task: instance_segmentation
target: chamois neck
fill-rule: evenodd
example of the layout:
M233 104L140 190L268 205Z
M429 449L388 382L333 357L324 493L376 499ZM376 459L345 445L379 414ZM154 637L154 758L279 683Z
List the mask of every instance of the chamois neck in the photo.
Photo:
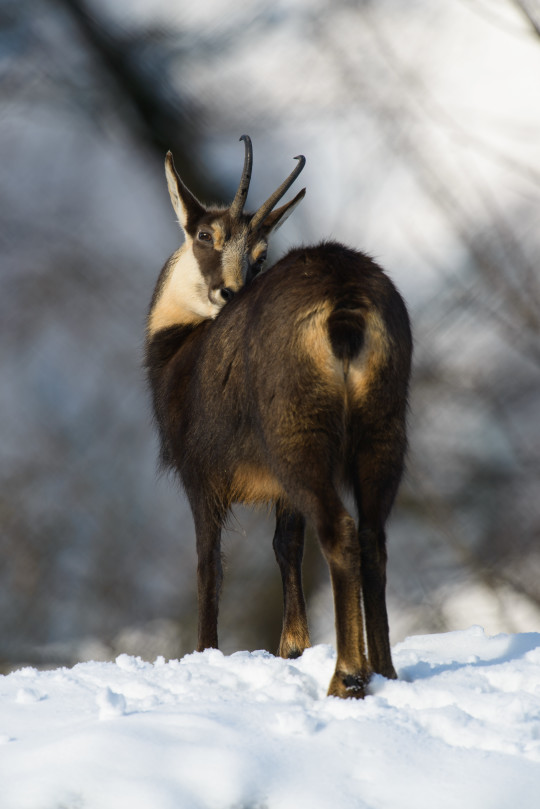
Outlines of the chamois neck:
M147 332L145 352L145 365L150 372L162 370L179 350L189 341L191 336L200 325L204 328L204 323L199 324L182 324L170 326L153 333Z

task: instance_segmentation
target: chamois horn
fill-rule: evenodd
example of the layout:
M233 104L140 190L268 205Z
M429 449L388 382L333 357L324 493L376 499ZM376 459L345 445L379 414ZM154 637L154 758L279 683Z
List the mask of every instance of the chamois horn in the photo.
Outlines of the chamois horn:
M231 218L236 219L242 214L244 205L246 200L249 188L252 170L253 155L251 139L248 135L242 135L239 140L245 142L245 157L243 170L239 185L235 196L230 208L230 212Z
M307 159L303 155L299 155L294 158L299 162L292 172L285 180L258 210L253 216L250 222L249 229L252 231L259 227L278 202L294 182L303 169Z

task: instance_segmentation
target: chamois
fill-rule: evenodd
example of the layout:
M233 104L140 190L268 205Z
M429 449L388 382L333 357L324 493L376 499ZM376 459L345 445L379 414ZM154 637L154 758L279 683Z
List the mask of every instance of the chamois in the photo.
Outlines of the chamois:
M402 475L406 445L406 415L412 344L407 308L395 287L379 266L366 255L334 242L293 249L265 273L259 273L270 232L280 225L302 199L304 190L276 211L272 210L299 174L305 162L303 156L289 177L252 217L243 213L251 171L251 142L244 136L246 153L242 178L230 209L206 209L192 195L175 172L170 153L165 162L171 200L185 234L185 243L163 268L151 304L146 331L146 363L160 437L162 462L179 475L191 506L196 531L199 623L197 650L218 646L217 621L222 574L220 545L222 525L232 504L275 504L276 524L273 545L283 582L284 608L279 654L290 659L299 656L310 643L301 576L305 523L313 524L330 571L334 597L337 661L328 694L343 697L363 697L372 672L396 678L391 658L386 601L386 523ZM342 502L343 489L352 492L357 510L357 524Z

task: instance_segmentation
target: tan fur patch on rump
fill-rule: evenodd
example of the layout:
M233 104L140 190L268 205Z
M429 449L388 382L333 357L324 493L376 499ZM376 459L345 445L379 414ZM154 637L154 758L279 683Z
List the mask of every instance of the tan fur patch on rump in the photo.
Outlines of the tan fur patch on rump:
M302 313L298 321L299 331L299 341L306 354L313 360L324 377L343 381L343 365L334 355L332 351L327 328L327 321L332 309L330 302L323 302L318 308Z
M380 314L375 308L362 313L365 323L365 337L364 344L358 355L351 361L345 364L333 355L327 328L327 321L333 307L328 301L324 303L311 311L303 311L298 320L298 330L300 346L316 365L322 378L338 390L343 390L342 385L346 385L348 400L359 401L367 395L384 365L391 350L385 325Z
M379 312L375 309L371 309L364 315L366 326L364 347L357 357L351 361L348 377L348 390L353 399L360 400L367 395L382 367L386 364L388 356L391 350L385 325Z

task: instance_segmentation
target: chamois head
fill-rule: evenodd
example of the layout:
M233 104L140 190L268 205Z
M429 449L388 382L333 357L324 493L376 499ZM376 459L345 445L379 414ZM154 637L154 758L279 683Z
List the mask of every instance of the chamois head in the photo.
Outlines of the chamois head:
M244 205L248 192L252 168L252 145L249 136L243 135L245 154L243 171L235 197L229 207L206 207L192 194L176 172L171 151L166 156L165 167L170 199L185 236L185 243L171 258L166 266L149 318L150 333L172 325L192 323L216 316L224 304L243 286L259 273L265 261L270 233L281 226L304 197L305 188L290 201L277 209L273 209L301 172L305 164L304 156L295 157L299 162L294 170L254 214L244 214Z

